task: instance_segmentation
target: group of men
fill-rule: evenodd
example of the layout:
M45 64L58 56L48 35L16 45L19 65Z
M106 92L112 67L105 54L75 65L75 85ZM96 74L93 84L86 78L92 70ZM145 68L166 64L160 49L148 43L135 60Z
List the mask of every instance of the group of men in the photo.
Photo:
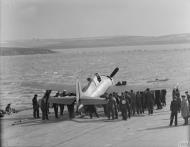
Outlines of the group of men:
M176 127L178 123L177 119L178 117L178 113L182 112L181 113L182 118L183 116L184 121L184 125L188 125L188 119L190 116L190 95L189 95L187 90L185 93L187 95L184 95L180 96L180 92L178 88L174 89L173 88L172 96L172 100L170 106L171 114L170 118L170 122L169 126L172 126L174 118L175 118L175 125Z
M148 87L145 91L140 91L134 92L132 89L130 92L126 91L120 94L114 92L114 93L109 94L105 93L102 97L106 98L108 101L107 105L104 105L104 111L109 120L111 116L113 120L118 118L118 112L120 111L122 115L122 119L125 120L126 120L137 113L137 115L144 113L145 109L149 110L148 111L148 115L153 114L153 108L155 104L157 105L157 109L161 109L163 108L161 107L166 105L166 91L165 89L161 90L151 91L150 90Z
M50 96L51 92L51 90L46 90L46 91L43 97L42 98L42 99L37 100L37 94L35 94L33 100L32 98L33 110L33 117L36 118L40 118L39 113L39 108L41 108L42 116L42 120L46 120L50 119L48 117L50 104L49 104L48 100ZM58 109L60 106L60 116L63 116L64 108L64 104L61 104L53 103L52 106L54 110L55 114L55 118L59 119L58 114ZM73 104L67 105L67 106L69 114L69 118L71 119L74 118L74 104L75 102L71 103ZM59 97L59 96L63 97L68 95L71 96L71 93L67 94L66 91L64 91L61 93L58 91L55 95L54 97Z
M162 106L166 105L166 90L161 90L151 91L147 88L145 91L141 91L135 92L132 89L130 92L126 91L120 94L114 92L110 94L106 93L100 97L108 99L107 100L107 104L103 105L105 116L107 116L109 120L110 119L117 119L118 117L118 112L121 112L123 121L124 120L126 120L137 113L138 115L144 113L145 109L149 110L148 111L148 114L153 114L153 108L156 103L158 109L162 109ZM37 99L37 95L34 96L33 101L33 111L34 118L39 118L39 107L41 108L42 114L42 118L43 120L48 119L49 107L48 99L49 99L51 92L51 90L47 90L42 98L38 103ZM99 116L96 110L96 106L94 105L86 105L83 110L85 114L89 114L91 119L92 118L94 113L98 118ZM53 103L52 107L54 108L55 116L55 118L59 118L58 115L58 109L60 106L60 116L64 115L63 114L64 108L64 104L59 104ZM75 114L74 112L74 108L75 100L72 104L68 105L67 106L69 114L70 119L74 118ZM64 91L61 94L58 90L54 97L59 97L59 96L63 97L68 95L71 96L71 94Z

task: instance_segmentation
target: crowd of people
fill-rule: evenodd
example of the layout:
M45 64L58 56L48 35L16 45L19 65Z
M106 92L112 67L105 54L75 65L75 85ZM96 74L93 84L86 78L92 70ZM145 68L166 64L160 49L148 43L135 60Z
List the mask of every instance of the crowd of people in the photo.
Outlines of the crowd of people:
M104 110L105 114L108 118L109 119L117 119L118 117L118 112L121 112L122 118L124 120L126 120L132 116L136 115L135 114L139 115L142 114L147 110L149 115L153 114L154 106L157 105L157 109L162 109L163 106L166 106L166 93L167 91L165 89L161 90L155 90L153 91L148 88L144 91L140 91L134 92L133 90L129 91L126 91L122 93L118 93L114 92L109 94L105 93L102 97L106 98L108 102L107 105L104 105Z
M139 115L144 114L146 110L148 111L148 115L152 115L154 112L154 107L156 107L156 109L162 109L165 105L166 107L166 95L167 91L165 89L161 90L151 90L148 88L144 91L140 91L134 92L133 90L120 93L112 92L114 93L106 93L100 97L107 99L107 104L102 105L104 109L104 113L106 117L110 120L118 119L118 115L120 111L121 112L121 116L123 120L128 120L126 119L130 118L135 115ZM172 100L170 106L171 113L170 120L170 124L168 125L172 126L174 118L175 118L175 126L177 126L177 123L178 113L182 113L181 114L184 119L184 125L188 125L188 118L190 115L190 96L186 90L185 95L180 95L180 92L178 88L177 88L173 90L172 95ZM48 119L49 109L50 106L48 102L51 92L51 90L47 90L44 95L40 101L37 100L37 96L35 93L33 100L32 99L33 107L33 117L36 118L40 118L39 113L39 108L41 108L42 116L42 120ZM93 118L94 113L96 117L99 117L99 114L97 113L96 106L94 105L85 105L80 113L81 114L90 116L90 118ZM60 116L64 115L63 114L64 108L64 104L61 104L53 103L52 106L54 110L55 116L55 118L59 119L58 112L58 108L60 108ZM76 100L72 102L74 103L67 105L67 107L69 114L69 118L71 119L75 117L75 113L74 108ZM75 96L75 94L64 91L61 93L58 91L53 97Z
M118 119L118 113L121 112L122 120L126 120L132 116L143 114L147 109L149 115L153 114L153 109L156 104L157 108L158 109L162 109L162 107L166 105L166 91L165 89L161 90L151 90L147 89L144 91L140 91L134 92L133 90L129 91L126 91L122 93L118 93L114 92L110 94L106 93L100 97L105 98L106 98L107 102L108 103L103 105L104 111L105 116L109 119ZM42 114L42 118L43 120L48 119L49 105L48 100L49 96L50 98L51 90L47 90L44 95L42 99L41 98L38 104L37 100L37 96L35 93L33 100L32 99L33 105L33 114L34 118L39 118L39 108L41 108ZM99 117L95 105L85 105L80 113L80 114L89 115L91 119L92 118L94 113L96 117ZM60 116L64 115L63 114L64 108L64 104L61 104L53 103L52 107L53 107L55 115L55 118L59 119L58 114L58 108L60 108ZM69 113L69 118L71 119L75 117L74 107L75 105L75 100L72 104L68 105L67 104L67 108ZM61 92L60 94L59 90L54 96L55 97L73 96L75 94L71 93L67 93L66 91Z

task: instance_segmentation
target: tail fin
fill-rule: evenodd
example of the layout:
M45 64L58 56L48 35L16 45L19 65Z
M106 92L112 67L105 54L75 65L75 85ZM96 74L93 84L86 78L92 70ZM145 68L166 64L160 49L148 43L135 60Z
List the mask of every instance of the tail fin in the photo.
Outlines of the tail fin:
M82 93L81 85L78 79L76 81L76 101L78 105L80 98L81 97L83 92Z

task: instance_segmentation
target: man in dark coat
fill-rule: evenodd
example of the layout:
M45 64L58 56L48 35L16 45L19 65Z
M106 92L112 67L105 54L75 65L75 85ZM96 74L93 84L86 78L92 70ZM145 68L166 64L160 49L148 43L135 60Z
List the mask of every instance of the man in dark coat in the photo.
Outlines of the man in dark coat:
M176 96L175 96L173 100L171 102L170 109L171 113L170 120L170 126L172 126L174 117L175 117L175 126L177 126L177 115L179 111L179 104L178 104Z
M37 94L35 94L33 100L32 98L33 110L33 117L36 118L40 118L39 115L39 105L37 99Z
M53 104L54 111L55 115L55 118L58 118L58 104L54 103ZM59 90L55 95L54 97L58 97L59 95Z
M136 95L136 104L137 114L142 114L142 108L141 99L141 95L139 91L138 91Z
M51 90L46 90L46 91L41 101L41 105L42 115L42 120L48 119L47 120L49 119L48 116L49 105L48 101L51 93Z
M126 102L128 114L129 119L131 116L131 98L127 91L125 93L125 97L127 104Z
M69 118L72 119L75 117L74 112L74 107L75 101L71 104L67 105L68 110L69 114Z
M123 121L124 120L127 120L127 101L124 95L122 94L121 98L120 99L120 108L122 116Z
M42 116L42 120L43 120L47 119L48 121L48 111L46 103L46 99L44 98L42 98L41 101L41 106Z
M161 101L163 106L166 106L166 93L167 93L166 89L162 89L161 92Z
M134 116L136 109L136 96L134 92L133 91L132 89L130 93L131 99L131 105L132 115Z
M114 114L115 110L116 102L113 97L112 94L110 94L108 100L108 105L107 103L108 112L107 110L108 114L108 119L110 119L110 115L112 116L112 120L116 119L115 118L114 115L115 117L115 112ZM113 115L111 115L111 114L112 114Z
M153 114L153 110L154 100L152 95L149 89L150 88L147 88L146 93L147 104L148 112L149 116L151 114Z
M157 109L162 109L161 100L161 91L159 90L155 90L155 102L157 106Z

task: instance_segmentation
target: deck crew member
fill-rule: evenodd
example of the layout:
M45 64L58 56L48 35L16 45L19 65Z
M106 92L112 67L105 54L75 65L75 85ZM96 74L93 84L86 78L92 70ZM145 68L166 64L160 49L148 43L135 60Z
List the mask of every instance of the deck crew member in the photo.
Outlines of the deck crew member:
M64 104L59 104L60 108L60 114L62 117L64 110ZM63 97L67 96L66 91L64 89L61 95Z
M189 105L187 99L185 99L185 95L182 95L181 109L181 114L184 120L184 125L188 125L188 121L189 111Z
M33 108L33 117L36 118L40 118L39 115L39 105L37 99L37 94L35 94L32 100Z
M137 114L142 114L142 108L141 99L141 95L139 91L138 91L136 95L136 104Z
M54 111L55 115L55 118L58 118L58 104L54 103L53 104ZM55 95L54 97L58 97L60 93L59 94L59 90Z
M178 104L176 96L175 96L171 102L170 107L171 114L170 119L170 126L172 126L174 117L175 117L175 126L177 126L177 122L178 124L177 119L177 115L179 111L179 104Z
M123 121L124 120L127 120L127 101L123 93L122 96L120 98L120 108L122 116Z
M133 91L132 89L130 93L131 99L131 107L132 115L134 116L136 109L136 96L134 92Z
M150 91L149 88L147 88L146 93L147 104L148 112L149 116L151 114L153 114L153 110L154 100Z
M185 92L189 105L189 112L190 110L190 94L189 96L188 91Z
M108 110L108 118L109 120L111 115L112 116L112 120L116 119L114 118L115 114L114 111L115 113L115 108L113 108L117 105L114 103L116 103L112 95L113 94L109 94L108 102L107 106Z

